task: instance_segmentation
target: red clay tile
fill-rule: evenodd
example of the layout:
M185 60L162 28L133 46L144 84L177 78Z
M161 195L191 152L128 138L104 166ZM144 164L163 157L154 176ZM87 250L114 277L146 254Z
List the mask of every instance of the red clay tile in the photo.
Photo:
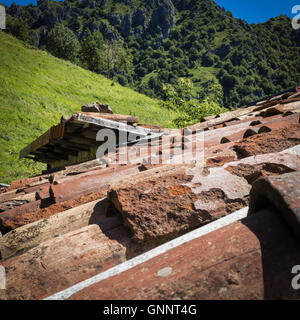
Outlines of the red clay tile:
M175 248L150 260L117 275L90 286L74 294L70 299L114 300L121 299L144 299L148 300L165 299L171 300L176 299L186 300L191 299L207 300L212 299L251 299L300 299L300 291L292 288L291 283L293 266L299 264L299 240L291 235L290 230L274 210L268 210L258 213Z
M238 152L241 157L248 157L254 155L277 152L287 149L296 145L300 144L300 126L297 124L292 124L288 126L283 128L273 130L270 132L255 135L247 138L235 143L234 150Z
M140 172L139 167L134 165L128 167L120 168L117 170L110 169L101 171L98 175L92 175L81 177L75 177L69 181L56 184L51 184L49 192L52 199L57 203L62 201L66 201L89 193L102 190L107 188L109 183L115 179L124 176L135 174Z
M26 251L37 245L58 235L62 235L72 231L74 231L90 224L97 224L106 219L108 199L103 199L101 200L95 200L59 213L43 219L19 227L7 233L0 238L0 256L4 259L21 252Z
M210 222L247 205L247 200L250 188L246 180L237 176L231 174L221 168L211 168L209 173L203 172L201 167L192 169L189 173L183 168L180 167L171 175L160 173L158 169L152 169L153 173L148 179L149 172L145 172L147 178L143 179L143 173L128 179L128 183L119 184L108 192L108 196L123 217L124 223L132 232L132 240L138 243L145 242L158 243L174 237L181 233ZM228 184L224 185L225 180Z
M250 214L252 214L269 204L271 204L276 207L291 228L298 237L300 237L300 191L299 187L300 175L300 171L289 173L282 175L269 177L256 181L251 191Z
M41 299L81 281L124 261L126 250L118 241L109 239L101 230L98 225L91 225L77 230L47 241L23 254L0 262L6 271L6 283L7 289L0 291L0 300L13 299Z
M107 190L101 190L103 191L88 193L90 194L80 196L79 198L72 199L67 201L63 201L57 204L52 204L42 209L36 209L33 211L26 212L26 210L23 211L20 206L18 211L13 211L14 209L7 211L4 213L0 214L0 229L3 234L15 229L21 226L43 219L47 218L62 211L64 211L78 206L82 204L102 198L106 196Z
M245 178L249 184L253 184L256 180L262 177L275 176L300 170L300 159L297 155L289 154L284 154L275 153L271 154L263 154L252 157L245 158L239 161L228 163L224 165L225 170L235 175Z

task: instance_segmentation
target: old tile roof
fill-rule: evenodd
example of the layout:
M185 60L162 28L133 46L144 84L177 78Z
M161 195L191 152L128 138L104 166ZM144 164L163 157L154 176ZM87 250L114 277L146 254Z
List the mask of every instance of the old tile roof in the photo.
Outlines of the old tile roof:
M97 132L102 128L108 128L113 130L117 133L124 132L136 135L134 142L150 135L159 135L157 130L133 125L138 122L138 118L133 116L129 116L107 113L85 112L78 112L69 118L62 117L60 123L52 127L37 139L20 151L20 158L27 158L32 159L49 164L54 163L54 167L59 161L63 164L70 162L76 163L77 158L81 156L83 160L89 160L95 157L92 150L98 147L102 143L97 140ZM85 152L85 157L81 155ZM89 155L90 151L93 155Z
M1 263L6 269L6 290L0 290L0 299L194 299L300 299L300 292L291 287L291 269L299 263L300 245L299 187L300 157L300 104L299 87L292 92L285 93L249 107L202 119L201 123L182 129L168 129L147 125L139 125L135 117L107 113L81 112L62 121L21 151L20 157L32 155L39 161L51 162L51 167L41 175L15 181L0 191L0 243ZM118 135L122 132L135 135L131 142L131 163L116 163L116 159L127 158L127 145L117 144L116 153L109 152L102 159L95 159L95 148L101 144L95 139L99 128L110 128ZM188 158L192 156L197 142L201 148L201 157L185 163L179 161L182 149ZM171 160L164 152L169 145L172 153Z

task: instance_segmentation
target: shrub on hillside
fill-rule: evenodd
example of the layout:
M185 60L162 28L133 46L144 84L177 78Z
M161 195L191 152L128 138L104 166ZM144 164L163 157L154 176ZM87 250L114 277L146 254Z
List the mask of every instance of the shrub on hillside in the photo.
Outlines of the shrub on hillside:
M49 33L47 39L47 50L52 54L57 57L70 60L72 62L77 62L77 59L80 47L79 41L73 31L66 27L61 24L54 27Z
M209 93L202 101L195 99L192 95L192 91L193 87L191 81L180 78L177 88L169 84L164 86L165 97L165 101L162 102L162 106L169 109L179 112L179 117L174 120L175 125L179 127L183 127L199 122L202 118L206 116L215 115L228 111L228 110L220 105L223 98L223 92L222 88L219 83L214 82L210 84Z

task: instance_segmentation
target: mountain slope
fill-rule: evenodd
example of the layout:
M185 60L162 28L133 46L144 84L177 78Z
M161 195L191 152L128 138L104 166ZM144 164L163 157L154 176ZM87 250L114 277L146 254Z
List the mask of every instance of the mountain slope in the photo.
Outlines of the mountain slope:
M195 85L194 97L204 98L210 81L219 81L223 87L225 107L245 106L251 102L300 84L300 31L292 30L291 19L283 15L261 24L248 24L245 20L235 18L231 12L220 7L212 0L82 0L68 0L62 1L38 0L37 6L31 5L25 7L13 5L8 9L8 31L39 47L46 47L49 32L59 23L72 30L82 44L89 32L100 32L107 41L117 40L124 45L128 55L132 55L134 69L132 74L115 70L113 76L121 83L129 83L142 92L153 97L164 97L163 83L175 84L179 77L191 78ZM106 70L100 70L101 74Z
M116 84L112 85L112 81L76 66L69 62L58 59L45 52L32 48L15 38L0 31L0 54L1 58L0 71L0 182L7 182L31 174L39 173L44 166L29 160L18 160L18 154L21 149L53 125L59 122L61 115L69 115L80 110L81 105L95 101L109 104L116 113L135 115L139 117L141 123L159 124L171 127L176 114L160 108L158 101Z

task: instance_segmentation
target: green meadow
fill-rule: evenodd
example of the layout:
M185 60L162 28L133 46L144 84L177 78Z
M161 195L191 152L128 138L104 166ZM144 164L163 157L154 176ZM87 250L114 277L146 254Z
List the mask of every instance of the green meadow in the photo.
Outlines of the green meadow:
M38 174L44 169L46 165L26 159L19 160L19 151L47 130L51 126L58 123L62 115L67 116L79 111L83 104L98 101L102 103L108 103L115 113L138 116L141 123L155 124L170 127L174 126L171 121L179 115L161 108L159 100L152 99L120 85L102 76L83 69L66 61L54 57L48 53L34 48L5 33L0 31L0 182L7 183L20 178Z

